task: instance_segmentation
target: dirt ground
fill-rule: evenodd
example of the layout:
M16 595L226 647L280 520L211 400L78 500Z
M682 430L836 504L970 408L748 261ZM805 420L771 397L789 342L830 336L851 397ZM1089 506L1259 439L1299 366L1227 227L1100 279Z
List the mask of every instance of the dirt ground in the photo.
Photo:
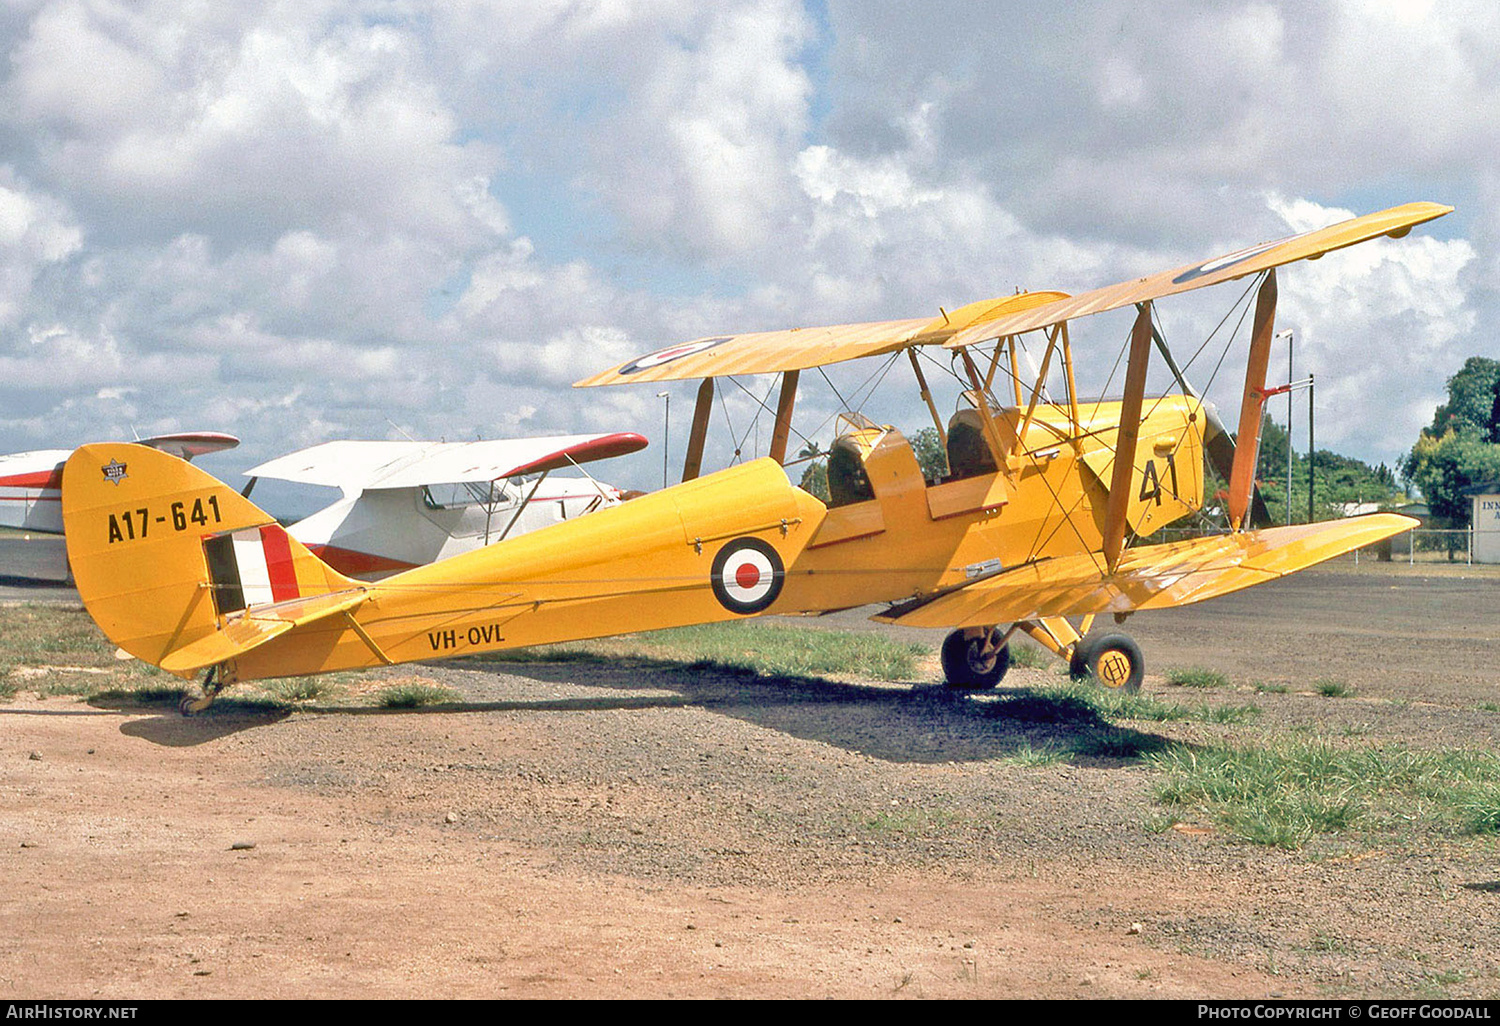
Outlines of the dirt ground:
M728 673L576 662L510 664L443 662L369 673L370 688L413 677L458 689L463 704L396 712L368 703L276 714L227 706L190 720L172 710L23 695L0 708L0 991L13 998L338 997L1307 997L1500 995L1500 847L1493 838L1452 836L1416 844L1346 841L1294 852L1238 842L1207 827L1157 829L1150 769L1138 760L1072 758L1034 766L1018 756L1078 728L1010 716L1012 690L1057 679L1053 668L1017 669L993 695L951 695L930 675L913 682L759 681ZM1188 609L1136 617L1127 626L1148 654L1147 693L1180 701L1254 702L1264 713L1253 725L1131 723L1136 730L1188 742L1295 732L1493 750L1500 735L1500 574L1341 564ZM1167 686L1161 670L1211 666L1236 684L1210 693ZM1314 682L1333 678L1355 688L1351 698L1321 697ZM848 614L812 625L867 628Z

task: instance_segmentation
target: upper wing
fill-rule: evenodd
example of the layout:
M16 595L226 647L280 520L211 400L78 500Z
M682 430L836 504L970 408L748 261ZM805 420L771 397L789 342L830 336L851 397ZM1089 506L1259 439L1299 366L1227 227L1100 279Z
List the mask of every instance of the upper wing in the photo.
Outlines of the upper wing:
M1056 324L1061 321L1208 286L1302 259L1315 259L1328 252L1382 235L1403 236L1414 226L1450 213L1453 207L1419 201L1249 248L1202 262L1121 283L1071 297L1061 292L1034 292L974 303L948 314L932 317L709 337L668 347L577 382L577 387L799 370L924 344L939 344L956 348Z
M974 626L1060 616L1129 612L1186 605L1262 583L1418 526L1417 520L1396 514L1373 514L1344 520L1223 535L1126 550L1115 574L1104 575L1091 554L1082 554L1024 564L924 601L918 600L888 610L875 618L907 626L930 627Z
M792 329L706 338L667 347L576 383L577 387L800 370L895 351L909 346L944 342L966 326L1053 302L1067 296L1059 292L1034 292L977 302L936 317Z
M180 433L165 434L141 440L138 444L158 449L185 460L209 453L238 447L240 441L237 437L219 432L184 432Z
M1012 335L1064 321L1209 286L1303 259L1316 259L1326 253L1383 235L1400 238L1416 225L1441 217L1454 209L1450 206L1418 201L1248 248L1205 261L1101 288L1026 311L1012 312L965 327L944 343L949 349L974 344L991 338Z
M645 447L648 441L638 433L620 433L452 443L356 441L333 441L271 460L247 471L246 476L349 488L400 488L436 484L489 481L627 454Z

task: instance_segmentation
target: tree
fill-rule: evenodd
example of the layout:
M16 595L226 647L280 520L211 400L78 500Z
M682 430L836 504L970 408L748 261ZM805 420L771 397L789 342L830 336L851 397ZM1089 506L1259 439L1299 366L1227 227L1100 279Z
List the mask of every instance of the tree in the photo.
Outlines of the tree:
M911 443L925 479L929 481L938 481L949 473L946 450L938 433L934 428L928 427L920 430L912 437Z
M1383 464L1373 467L1357 459L1327 450L1318 450L1314 460L1315 519L1326 520L1343 516L1348 504L1372 502L1387 506L1399 504L1404 497L1390 468ZM1286 428L1267 417L1263 420L1256 475L1259 488L1272 522L1278 524L1285 522L1288 502L1291 506L1291 522L1300 523L1307 519L1308 462L1305 454L1293 452L1291 494L1287 496L1287 454L1289 441Z
M1481 441L1500 444L1500 361L1475 356L1468 359L1461 370L1447 381L1448 402L1437 406L1432 424L1425 433L1440 438L1450 430L1466 436L1477 436Z
M1273 420L1268 413L1263 416L1257 460L1256 477L1261 480L1285 480L1289 439L1287 429Z
M1472 485L1500 479L1500 446L1451 429L1439 439L1424 431L1405 462L1404 471L1410 481L1420 489L1434 515L1456 526L1467 526L1471 515L1471 500L1462 491Z
M1500 478L1500 361L1472 356L1447 383L1448 401L1437 406L1432 424L1423 430L1409 454L1401 461L1401 474L1421 491L1434 515L1458 527L1469 524L1470 502L1463 490L1476 484Z
M827 477L826 454L817 441L810 441L798 453L798 458L809 461L799 481L799 487L820 500L826 503L830 500L830 496Z

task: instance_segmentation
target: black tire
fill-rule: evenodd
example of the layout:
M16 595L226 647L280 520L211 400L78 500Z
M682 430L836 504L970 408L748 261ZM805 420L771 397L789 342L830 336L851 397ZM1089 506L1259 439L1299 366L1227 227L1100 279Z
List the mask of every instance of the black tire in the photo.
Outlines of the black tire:
M1070 671L1075 678L1094 680L1103 687L1130 693L1139 692L1144 676L1144 659L1139 646L1127 635L1120 633L1110 633L1080 639L1070 660Z
M988 634L967 638L961 629L949 633L942 646L941 659L947 688L984 691L996 687L1007 672L1010 664L1010 652L1008 644L1001 646L987 658L981 655L984 648L995 636L993 627Z

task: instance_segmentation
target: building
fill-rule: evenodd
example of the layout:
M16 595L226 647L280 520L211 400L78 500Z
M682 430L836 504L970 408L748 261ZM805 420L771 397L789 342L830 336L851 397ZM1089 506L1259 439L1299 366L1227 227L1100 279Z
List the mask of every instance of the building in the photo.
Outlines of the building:
M1475 562L1500 563L1500 481L1491 481L1478 484L1463 490L1472 500L1471 523L1473 532L1472 557Z

